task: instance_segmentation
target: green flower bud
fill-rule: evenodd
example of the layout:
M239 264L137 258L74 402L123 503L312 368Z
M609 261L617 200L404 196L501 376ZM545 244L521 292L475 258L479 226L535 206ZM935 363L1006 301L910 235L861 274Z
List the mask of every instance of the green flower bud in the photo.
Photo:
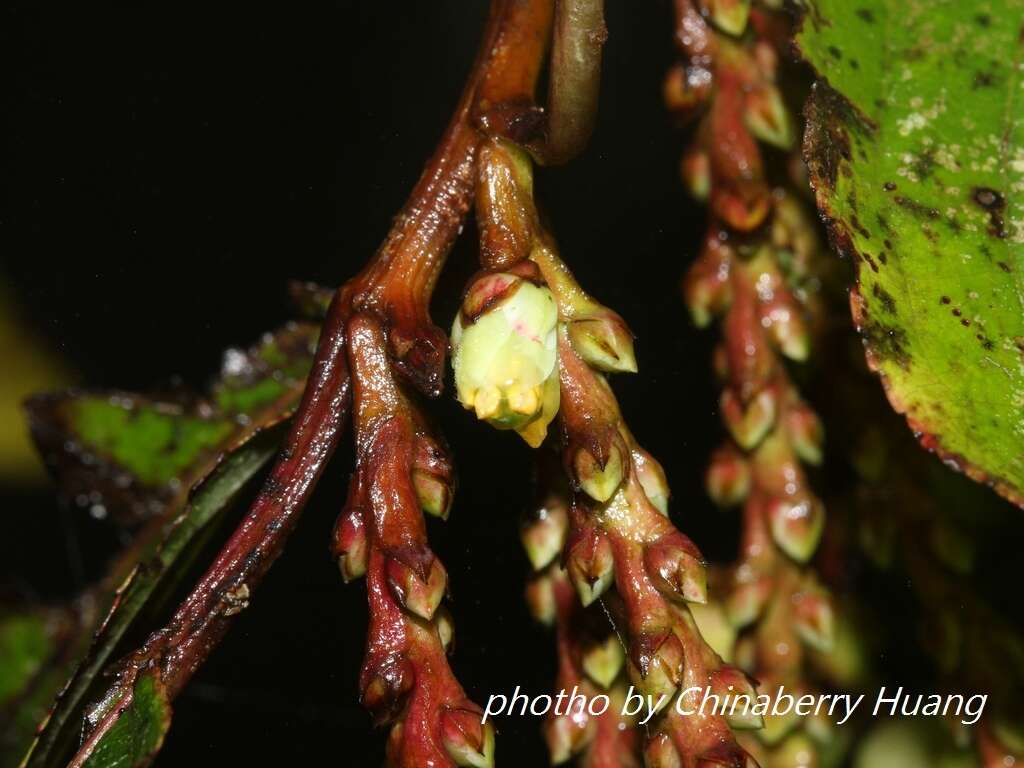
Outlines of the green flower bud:
M515 430L533 447L539 446L558 409L559 391L557 356L557 308L550 290L508 273L494 273L480 278L470 289L452 330L453 365L458 398L467 409L474 410L477 416L498 428Z

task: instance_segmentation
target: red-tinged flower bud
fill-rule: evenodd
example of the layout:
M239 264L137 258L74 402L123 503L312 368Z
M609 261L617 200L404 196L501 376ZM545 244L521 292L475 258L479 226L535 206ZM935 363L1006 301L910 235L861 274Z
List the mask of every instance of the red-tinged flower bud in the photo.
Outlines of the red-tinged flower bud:
M769 576L762 576L737 584L727 598L725 606L727 616L731 624L738 629L748 626L756 621L762 613L775 585L774 579Z
M795 257L790 267L795 277L800 278L806 275L808 261L818 252L820 245L815 223L801 202L792 195L776 190L774 211L771 228L771 236L773 244L776 248L789 250ZM804 174L806 168L798 154L799 164Z
M681 178L687 189L693 198L698 201L703 202L707 200L710 194L712 181L711 176L711 161L708 153L701 145L691 145L684 152L681 158L680 169Z
M613 633L602 641L594 642L582 650L582 666L585 673L595 682L605 689L609 689L625 663L625 654L622 644L617 635Z
M380 725L391 721L403 709L405 697L414 685L415 673L409 661L401 657L394 656L387 659L373 671L364 669L362 676L363 683L362 687L361 702L373 715L376 723Z
M800 307L788 291L777 295L773 300L762 304L759 310L761 325L768 333L782 354L789 359L800 362L807 360L810 348L810 340L808 330Z
M442 742L447 752L457 766L476 768L493 768L495 747L493 726L489 723L481 723L481 714L479 710L467 708L448 708L442 716L441 723Z
M806 562L812 556L820 540L824 526L824 508L821 502L810 496L798 499L776 498L770 503L767 511L770 527L774 540L785 553L798 562Z
M799 727L803 720L796 712L794 708L783 714L773 714L770 710L764 717L764 726L757 734L760 741L765 745L772 746L780 744L783 739ZM760 683L761 690L771 692L777 691L782 684L782 680L762 676ZM797 699L804 693L804 689L786 684L787 692Z
M663 85L664 104L668 110L686 119L693 117L697 110L708 102L713 86L713 76L710 70L702 66L677 63L668 72Z
M662 706L669 706L682 680L682 668L684 661L684 649L679 639L671 629L657 631L641 631L634 636L630 651L630 663L631 675L639 691L646 696L651 696L654 703L662 702Z
M445 606L440 606L435 614L434 621L439 640L445 652L450 654L454 640L454 622L451 614Z
M664 733L658 733L648 740L644 752L645 768L682 768L682 758L669 736Z
M724 604L713 600L704 605L692 604L688 606L690 612L703 640L712 650L725 660L732 661L737 637L737 630L729 620L725 610Z
M580 488L596 501L605 502L609 500L622 483L626 467L626 460L617 441L612 441L608 446L605 457L595 456L587 446L579 446L573 459L573 469Z
M431 619L444 596L447 585L447 574L439 559L430 555L424 578L417 569L395 557L390 557L387 564L387 574L388 584L395 599L402 607L426 620Z
M744 121L749 131L760 140L784 150L790 149L794 141L793 121L777 87L769 81L761 81L746 94Z
M705 16L709 18L716 28L725 33L737 37L743 34L746 29L751 7L751 0L701 0Z
M819 589L813 587L793 595L792 600L794 627L797 633L806 644L815 649L824 652L830 651L834 641L834 613L832 603L828 595Z
M543 573L530 580L527 584L526 591L526 600L529 611L535 620L547 626L551 626L555 621L557 614L557 604L554 586L551 578L547 573Z
M574 349L584 361L594 368L606 372L637 372L637 365L635 356L633 335L623 319L611 310L602 310L589 317L581 317L568 322L568 333Z
M740 503L747 498L751 485L751 472L746 458L731 444L726 444L715 451L705 477L705 483L708 494L717 505L727 508Z
M421 508L424 512L445 520L448 518L453 496L450 484L439 477L413 469L412 478Z
M611 545L607 538L595 530L591 529L584 532L572 545L569 551L567 561L567 569L583 605L590 605L611 586L614 576L614 557Z
M731 287L729 279L731 261L729 249L721 247L705 247L702 253L689 270L683 284L683 296L694 322L699 327L706 327L710 322L712 317L724 311L732 301Z
M455 475L453 463L445 447L429 435L419 434L415 440L412 475L413 484L423 511L442 519L447 519L454 495Z
M697 768L759 768L755 760L736 743L731 741L721 743L703 753L696 761Z
M670 494L666 476L660 463L642 448L634 446L631 452L633 466L643 490L649 501L664 515L668 516L668 505Z
M758 71L764 80L774 81L777 73L779 58L777 50L770 41L761 39L755 42L752 48L753 58ZM780 9L784 0L759 0L763 5Z
M787 436L794 451L802 460L812 465L819 465L823 457L824 428L821 421L810 407L801 402L790 407L787 411L784 422Z
M337 561L343 580L347 583L366 574L368 551L367 538L362 511L353 507L345 510L338 518L333 534L332 551Z
M742 449L750 451L761 442L775 424L777 413L777 397L774 388L766 387L756 394L750 402L744 405L731 388L723 390L720 400L720 406L725 424L733 437Z
M705 604L707 598L707 576L705 563L700 553L690 540L681 533L675 532L664 536L647 546L644 553L645 566L654 586L664 594L675 600Z
M771 209L771 198L768 188L762 181L738 184L732 183L715 184L711 196L711 206L716 214L732 229L742 232L751 232L763 223Z
M712 693L720 697L723 702L729 697L728 701L732 702L726 710L726 719L732 728L740 730L761 729L764 724L763 716L750 712L758 694L754 683L746 673L736 667L723 666L712 675L711 685ZM737 697L747 697L738 700Z
M562 551L565 543L569 525L569 516L563 500L552 494L543 506L533 512L531 518L525 521L520 530L521 540L534 571L540 571L552 562Z
M549 717L544 724L544 735L548 748L551 765L559 765L567 762L576 754L585 748L593 739L596 733L596 722L585 710L581 711L575 706L570 712Z

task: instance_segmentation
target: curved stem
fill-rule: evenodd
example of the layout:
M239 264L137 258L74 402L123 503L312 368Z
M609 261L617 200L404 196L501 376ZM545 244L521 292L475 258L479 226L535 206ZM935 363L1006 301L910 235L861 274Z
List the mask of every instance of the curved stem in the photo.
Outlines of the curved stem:
M552 50L547 110L547 128L545 142L536 154L546 164L562 164L579 154L585 147L592 133L597 110L600 82L602 49L607 36L604 18L604 0L557 0Z

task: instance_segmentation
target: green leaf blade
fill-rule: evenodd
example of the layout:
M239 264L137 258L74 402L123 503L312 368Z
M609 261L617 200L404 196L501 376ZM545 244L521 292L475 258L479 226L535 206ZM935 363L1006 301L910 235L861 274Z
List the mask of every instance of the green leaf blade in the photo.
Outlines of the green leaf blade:
M112 718L108 728L100 732L95 743L84 762L71 764L75 768L80 765L84 768L138 768L149 764L160 748L171 721L171 709L166 692L154 674L143 674L136 681L128 703L118 702L118 712L107 715Z
M82 646L65 668L36 695L51 703L61 684L67 682L21 765L31 768L62 768L78 742L87 705L95 700L120 701L131 691L132 679L118 680L106 693L102 671L122 652L123 638L159 617L161 602L193 564L204 543L215 535L236 498L274 457L303 392L319 332L313 323L290 324L263 338L258 345L246 351L232 350L226 355L224 367L205 398L178 403L163 402L135 395L74 393L46 397L29 407L37 440L59 452L70 439L79 443L78 452L60 452L51 464L66 490L69 472L83 493L103 492L104 503L110 503L118 486L128 485L136 496L163 488L173 490L139 534L132 548L120 557L105 582L89 592L103 619L93 638L94 619L83 627ZM166 468L169 455L180 471L167 482L152 467ZM113 753L105 748L105 765L135 765L129 749L121 762L109 762ZM237 396L230 407L216 406L225 391ZM24 754L23 728L13 738ZM188 461L175 459L176 452L189 457ZM122 716L115 713L108 727ZM136 743L127 738L125 749ZM145 485L144 477L158 484Z
M822 77L809 104L805 152L820 208L829 221L836 245L856 261L859 285L851 303L873 368L880 372L892 405L905 415L924 445L975 479L989 483L1013 502L1024 505L1024 94L1021 69L1024 1L1000 0L967 4L948 0L816 0L810 3L797 44Z

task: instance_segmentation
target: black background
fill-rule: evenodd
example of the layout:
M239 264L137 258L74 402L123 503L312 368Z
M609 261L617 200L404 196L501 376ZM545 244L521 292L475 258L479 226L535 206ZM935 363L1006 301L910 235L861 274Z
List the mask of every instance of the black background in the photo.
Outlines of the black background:
M31 327L68 360L84 383L146 391L180 376L190 387L204 384L226 346L246 344L290 317L284 290L289 277L337 286L373 254L446 123L469 67L487 11L485 0L300 4L15 2L6 4L2 16L8 61L4 101L2 268ZM677 284L697 245L705 214L685 197L676 169L683 141L660 107L661 78L673 57L670 8L665 0L610 2L600 122L588 153L566 167L539 171L537 188L570 265L590 291L623 314L637 334L641 376L616 378L615 386L636 435L665 465L675 494L674 519L716 561L732 558L737 521L708 503L700 481L708 452L720 439L714 383L707 371L712 335L692 329L679 298ZM325 548L353 460L347 443L335 458L288 549L227 638L176 703L176 718L158 765L268 764L280 761L379 766L384 740L357 703L357 676L365 634L366 612L362 585L343 586ZM432 408L442 424L458 461L461 485L450 522L431 524L431 542L449 568L457 630L454 669L475 701L520 685L532 694L548 691L554 668L552 637L532 624L521 599L527 565L517 539L518 516L530 500L530 453L517 437L478 424L447 392ZM99 574L115 539L112 531L54 503L51 492L4 489L3 579L22 594L58 600ZM433 308L438 324L448 327L464 282L475 269L474 234L470 225L452 256ZM502 721L498 754L504 765L546 765L536 719Z

